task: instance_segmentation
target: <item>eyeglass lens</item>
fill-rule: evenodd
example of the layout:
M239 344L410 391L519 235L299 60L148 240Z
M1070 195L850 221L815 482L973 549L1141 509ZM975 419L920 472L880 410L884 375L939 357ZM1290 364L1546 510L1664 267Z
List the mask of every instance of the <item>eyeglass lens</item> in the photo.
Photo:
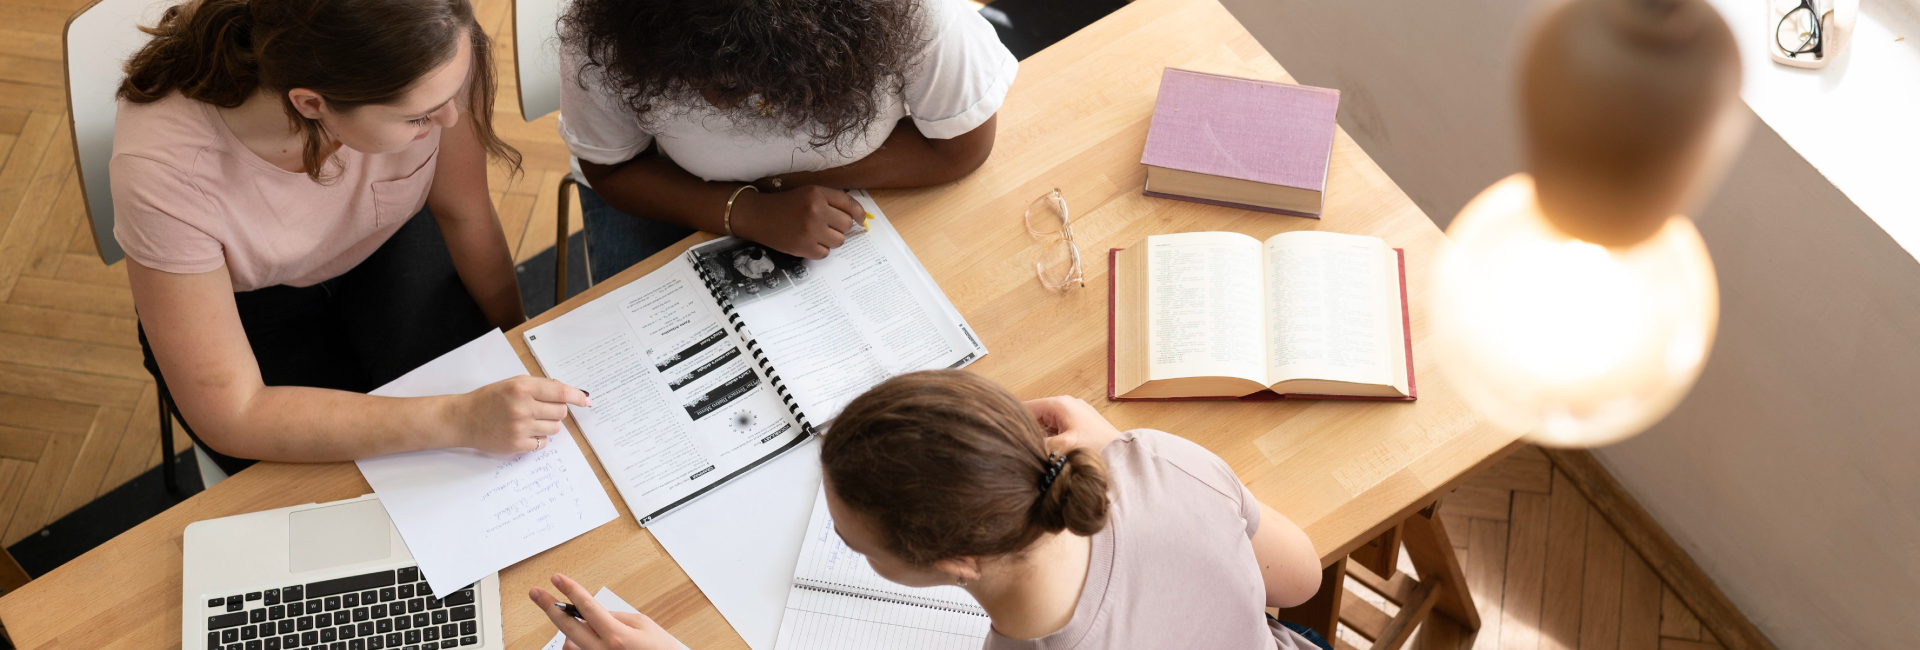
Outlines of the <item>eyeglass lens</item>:
M1062 239L1049 245L1042 250L1036 262L1036 271L1043 284L1050 288L1058 289L1079 281L1080 260L1077 248L1072 242Z
M1776 43L1779 48L1790 56L1812 53L1816 59L1822 56L1822 44L1820 18L1813 0L1773 0L1777 10L1784 9L1782 16L1776 27Z
M1068 213L1065 199L1057 188L1035 200L1025 211L1025 222L1029 232L1035 235L1047 235L1062 232L1068 222Z

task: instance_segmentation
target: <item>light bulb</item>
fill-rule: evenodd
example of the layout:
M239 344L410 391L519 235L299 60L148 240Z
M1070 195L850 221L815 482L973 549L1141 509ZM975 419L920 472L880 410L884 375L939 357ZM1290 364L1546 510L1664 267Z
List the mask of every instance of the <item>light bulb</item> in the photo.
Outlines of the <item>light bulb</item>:
M1634 435L1669 414L1695 382L1711 345L1718 318L1717 287L1711 263L1699 233L1685 216L1671 216L1654 235L1626 247L1606 247L1572 238L1552 225L1539 210L1531 177L1523 173L1503 179L1473 199L1447 229L1451 244L1432 275L1433 313L1442 339L1443 370L1470 403L1497 425L1549 446L1596 446Z

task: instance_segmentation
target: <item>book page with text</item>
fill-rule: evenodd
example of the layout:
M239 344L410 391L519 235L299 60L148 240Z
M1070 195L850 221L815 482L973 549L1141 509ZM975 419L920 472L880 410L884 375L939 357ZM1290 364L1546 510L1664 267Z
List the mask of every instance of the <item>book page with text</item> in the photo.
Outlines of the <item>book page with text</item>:
M778 375L812 425L824 426L851 400L885 379L911 371L965 366L986 353L934 284L920 280L925 274L892 227L870 202L866 208L877 215L865 231L857 229L823 260L808 260L786 255L747 240L727 238L695 246L687 255L718 283L751 336L766 353Z
M1400 340L1387 341L1397 329L1388 319L1399 320L1397 293L1394 302L1396 309L1389 310L1381 297L1390 284L1382 260L1390 252L1379 238L1317 231L1296 231L1277 235L1264 243L1268 369L1269 384L1300 378L1368 384L1393 384L1392 352L1387 345L1402 345Z
M1149 379L1156 380L1181 377L1216 376L1244 378L1265 385L1265 347L1262 342L1260 242L1246 235L1224 232L1195 232L1150 236L1147 241Z
M548 376L590 392L594 407L568 407L634 514L643 525L731 477L804 440L806 435L761 370L751 363L743 341L734 336L700 278L686 261L677 260L525 334L528 345Z

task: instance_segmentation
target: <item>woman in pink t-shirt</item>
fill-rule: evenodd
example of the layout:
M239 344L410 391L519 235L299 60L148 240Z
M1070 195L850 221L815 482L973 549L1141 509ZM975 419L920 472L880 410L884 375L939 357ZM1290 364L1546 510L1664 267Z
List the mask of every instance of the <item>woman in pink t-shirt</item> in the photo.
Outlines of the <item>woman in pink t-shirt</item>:
M1221 458L1193 442L1155 430L1118 431L1081 399L1057 397L1022 403L1002 388L968 371L940 370L898 375L850 402L823 436L821 462L832 527L849 548L863 555L879 576L910 587L960 585L977 601L990 620L985 649L1206 648L1212 650L1309 650L1329 647L1316 633L1268 618L1263 608L1299 606L1318 590L1322 570L1310 541L1297 525L1253 497ZM681 646L645 615L610 614L575 582L557 574L552 582L579 609L582 621L560 610L549 593L535 588L530 596L579 650L667 650Z
M190 0L165 12L148 43L127 61L110 167L117 240L125 250L148 366L196 438L229 473L256 459L302 462L338 461L444 446L512 453L542 448L572 404L588 405L585 393L551 380L517 377L462 395L407 400L362 394L496 327L510 328L525 320L506 240L489 200L486 167L490 155L517 170L519 155L495 135L489 122L494 94L489 41L464 0Z

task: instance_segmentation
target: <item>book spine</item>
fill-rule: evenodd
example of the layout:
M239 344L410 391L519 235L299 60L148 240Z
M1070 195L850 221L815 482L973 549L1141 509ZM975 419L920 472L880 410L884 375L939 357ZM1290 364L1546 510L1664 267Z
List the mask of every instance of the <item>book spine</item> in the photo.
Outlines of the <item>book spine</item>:
M712 277L706 267L689 251L686 258L700 276L709 293L720 307L734 333L745 343L751 358L765 375L777 394L801 427L804 434L811 436L816 435L817 431L800 408L777 371L739 316L723 288L720 279Z
M808 580L796 580L794 587L818 592L868 600L985 617L989 616L983 609L941 601L873 592L853 587L827 584Z

